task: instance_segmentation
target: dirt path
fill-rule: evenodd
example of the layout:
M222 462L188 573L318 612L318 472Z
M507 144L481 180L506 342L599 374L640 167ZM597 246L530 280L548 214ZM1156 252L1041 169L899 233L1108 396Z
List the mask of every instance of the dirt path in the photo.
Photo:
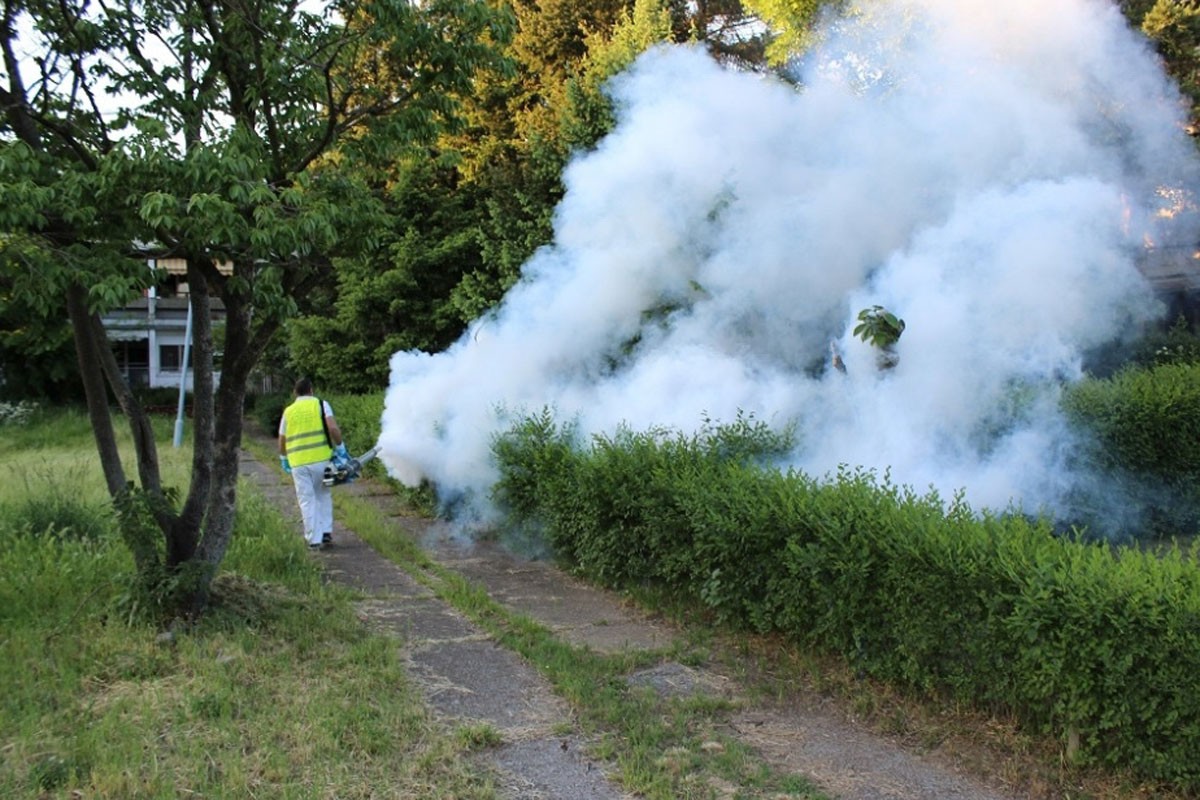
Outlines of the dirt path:
M502 735L504 745L489 751L490 762L504 778L503 796L525 800L602 800L631 797L606 775L606 767L587 758L587 744L574 731L570 709L531 665L498 644L426 588L337 523L334 532L336 546L318 554L331 580L355 587L366 595L359 609L364 619L396 636L410 672L437 714L459 722L488 724ZM735 700L724 729L753 747L767 762L784 773L802 775L840 800L1011 800L1023 796L988 786L933 756L916 754L855 724L832 705L817 698L794 697L774 706L751 701L729 676L664 660L629 679L665 693L705 693ZM352 491L381 505L393 518L398 530L422 545L438 563L461 574L499 603L540 623L564 640L603 653L629 648L666 652L680 632L625 605L615 595L584 585L544 562L521 560L493 544L462 543L441 523L405 515L394 496L364 480L337 491ZM297 517L292 484L273 466L267 467L242 451L242 474L291 517ZM717 796L732 797L738 787L715 787Z

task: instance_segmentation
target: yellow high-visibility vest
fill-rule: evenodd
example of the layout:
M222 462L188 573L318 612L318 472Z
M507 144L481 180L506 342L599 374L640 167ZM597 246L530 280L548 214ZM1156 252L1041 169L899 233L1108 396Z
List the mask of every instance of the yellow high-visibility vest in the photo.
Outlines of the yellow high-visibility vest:
M323 403L316 397L309 396L299 398L284 411L286 452L289 464L293 467L331 460L332 450L328 442L323 420Z

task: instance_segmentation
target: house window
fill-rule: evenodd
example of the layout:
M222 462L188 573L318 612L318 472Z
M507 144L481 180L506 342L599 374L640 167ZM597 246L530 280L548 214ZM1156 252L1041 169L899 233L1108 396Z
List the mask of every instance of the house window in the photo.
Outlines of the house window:
M149 359L150 361L149 344L145 338L138 340L120 340L112 343L113 351L122 373L132 386L144 386L149 384L150 378Z
M160 371L167 372L180 372L183 358L183 345L160 345L159 350L159 361Z

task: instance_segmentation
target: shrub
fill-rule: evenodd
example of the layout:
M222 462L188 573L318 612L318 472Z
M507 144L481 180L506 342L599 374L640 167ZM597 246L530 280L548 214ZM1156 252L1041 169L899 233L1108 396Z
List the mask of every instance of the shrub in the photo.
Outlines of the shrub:
M544 410L537 415L521 419L505 434L495 437L492 444L492 450L501 467L500 477L491 490L491 499L513 522L530 523L546 517L553 512L552 494L547 491L555 476L575 462L574 427L557 425L549 408Z
M277 392L258 396L254 402L253 411L253 418L267 433L274 435L278 430L283 411L292 400L291 392Z
M152 412L173 412L178 408L179 394L179 387L159 387L139 386L133 390L135 397L143 407ZM185 406L190 406L192 397L191 392L185 392Z
M99 540L113 531L114 518L111 507L101 496L92 496L81 488L86 482L86 468L80 464L70 465L57 462L41 467L27 467L22 476L24 491L15 485L0 505L0 536L22 535L53 537L60 539Z
M331 405L343 434L349 452L354 455L358 455L374 446L378 441L381 430L384 397L382 392L359 395L322 395Z
M98 539L111 532L113 523L111 509L104 505L89 504L72 495L53 493L29 498L13 507L0 510L0 530L7 530L9 534L20 533L31 535L78 539Z
M1083 381L1064 394L1063 406L1070 418L1090 437L1084 457L1115 484L1126 487L1130 497L1152 497L1151 533L1161 535L1194 533L1200 524L1200 433L1200 363L1171 363L1148 368L1127 368L1108 379Z
M1109 379L1084 381L1073 387L1064 395L1064 406L1071 415L1096 435L1099 446L1094 455L1104 466L1152 474L1163 477L1194 476L1200 472L1200 450L1194 444L1200 440L1200 364L1169 364L1150 368L1125 369Z
M1137 364L1143 366L1159 366L1171 364L1200 364L1200 337L1191 328L1184 317L1180 316L1172 327L1165 331L1147 336L1141 343L1132 360Z

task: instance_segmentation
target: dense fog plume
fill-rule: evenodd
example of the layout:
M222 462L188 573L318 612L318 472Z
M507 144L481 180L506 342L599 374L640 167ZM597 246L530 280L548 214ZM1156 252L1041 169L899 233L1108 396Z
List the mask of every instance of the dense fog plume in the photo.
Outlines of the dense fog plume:
M445 493L483 497L495 477L489 443L520 414L549 408L587 433L666 426L686 432L745 413L779 427L795 422L799 441L790 463L820 477L847 463L889 472L893 481L950 495L962 489L973 506L1054 509L1078 478L1063 461L1070 446L1056 404L1061 385L1079 377L1087 350L1137 332L1161 310L1136 265L1148 240L1164 245L1168 226L1194 242L1195 228L1167 206L1159 186L1191 189L1196 169L1177 96L1146 45L1111 5L1095 0L915 0L906 3L866 4L862 14L826 25L820 47L792 67L796 86L768 77L723 69L698 48L670 47L649 52L611 86L620 116L614 132L565 171L566 194L556 213L554 243L535 254L499 308L443 354L396 353L383 417L382 456L393 475L409 484L428 477ZM894 369L877 370L875 350L852 335L859 310L881 304L906 321ZM827 368L832 342L844 358L846 373Z

